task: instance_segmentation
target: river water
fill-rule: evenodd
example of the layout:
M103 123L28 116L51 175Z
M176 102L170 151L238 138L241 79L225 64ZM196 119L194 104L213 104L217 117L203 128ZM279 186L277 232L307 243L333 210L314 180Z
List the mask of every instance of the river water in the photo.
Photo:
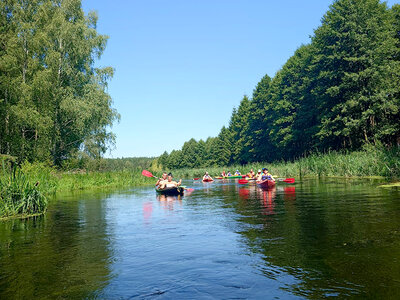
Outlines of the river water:
M318 299L336 296L343 298L400 299L400 191L377 188L377 180L305 179L293 185L279 184L274 190L264 191L252 185L239 185L237 181L220 181L211 183L185 182L195 191L182 197L157 197L152 187L138 188L123 191L88 193L59 196L51 203L45 216L27 220L13 220L0 223L0 299L248 299Z

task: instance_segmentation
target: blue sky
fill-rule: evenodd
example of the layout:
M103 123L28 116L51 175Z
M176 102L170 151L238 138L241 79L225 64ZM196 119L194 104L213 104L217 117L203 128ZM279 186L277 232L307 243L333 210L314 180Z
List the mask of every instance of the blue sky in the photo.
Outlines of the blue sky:
M301 44L308 43L313 32L320 24L320 20L332 2L327 0L285 0L279 1L257 0L168 0L114 1L83 0L84 11L96 10L99 16L97 32L110 36L106 49L101 59L97 62L97 66L111 66L115 68L115 75L109 85L109 92L113 99L115 107L121 115L121 121L113 126L112 131L117 135L116 148L106 157L158 156L167 150L179 149L189 138L202 139L217 135L222 127L228 124L233 107L237 107L244 95L250 96L258 81L266 74L272 77ZM387 1L391 5L397 1Z

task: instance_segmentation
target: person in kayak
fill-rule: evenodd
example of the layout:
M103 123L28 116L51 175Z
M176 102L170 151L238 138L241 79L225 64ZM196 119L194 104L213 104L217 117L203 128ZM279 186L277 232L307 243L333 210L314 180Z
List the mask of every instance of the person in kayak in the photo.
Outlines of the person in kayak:
M249 173L247 175L248 178L253 179L255 176L256 175L254 171L253 170L252 168Z
M227 175L224 169L222 173L221 172L221 177L226 177Z
M182 179L179 180L179 182L173 181L173 178L171 173L169 173L167 179L167 180L161 182L160 187L160 189L162 189L176 187L180 186L182 182Z
M229 171L228 170L227 176L232 176L231 172Z
M162 177L158 179L155 185L155 186L159 186L161 183L162 182L167 180L167 173L165 172L163 172Z
M203 177L203 181L211 181L209 180L213 181L213 178L208 174L210 173L206 172L205 173Z
M275 181L275 180L271 174L269 173L267 168L263 168L263 173L261 177L262 182L263 181L269 179L267 180L271 180Z
M262 171L259 169L256 175L257 181L261 181L262 179Z
M240 170L236 170L235 174L236 176L240 176L242 174L238 171Z

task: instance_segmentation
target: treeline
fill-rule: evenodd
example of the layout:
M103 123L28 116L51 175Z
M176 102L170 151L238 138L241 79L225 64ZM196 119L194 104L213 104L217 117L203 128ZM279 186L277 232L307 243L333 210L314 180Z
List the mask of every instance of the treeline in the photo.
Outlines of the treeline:
M121 171L127 171L148 169L152 167L153 162L155 158L153 157L142 157L120 158L110 158L92 159L87 156L86 157L74 158L69 159L64 162L62 168L65 170L74 171L78 171L84 170L89 172L94 171L106 172Z
M322 23L315 31L309 44L301 46L276 74L272 79L267 75L263 77L256 87L251 98L244 96L238 108L234 108L228 127L223 127L218 136L198 141L192 139L183 144L182 150L175 150L170 153L166 152L158 158L158 162L167 168L201 167L219 165L241 164L260 161L267 162L296 159L312 152L324 152L328 150L356 150L367 144L381 144L388 148L400 145L400 5L395 5L391 8L377 0L338 0L333 3L322 19Z
M98 157L107 150L108 145L114 141L114 135L107 130L120 115L111 107L112 100L107 92L107 83L114 73L111 67L95 68L94 63L104 51L108 37L96 32L97 15L92 12L85 16L79 0L8 0L0 2L0 153L15 156L21 161L47 161L60 166L64 160L75 156L80 150L92 157Z

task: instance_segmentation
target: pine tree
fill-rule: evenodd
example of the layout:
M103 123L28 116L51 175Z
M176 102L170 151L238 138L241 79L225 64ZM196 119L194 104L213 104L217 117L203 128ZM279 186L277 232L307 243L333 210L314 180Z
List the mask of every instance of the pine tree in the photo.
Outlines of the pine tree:
M319 114L321 118L321 123L318 135L324 147L331 147L335 149L343 147L357 148L364 143L375 142L380 138L394 134L385 125L385 119L396 113L396 100L390 97L398 85L398 81L395 77L398 63L394 60L396 43L393 31L392 19L385 3L381 3L377 0L340 0L333 3L323 19L322 24L316 31L312 43L316 50L316 61L313 67L317 75L317 82L314 94L319 104Z

